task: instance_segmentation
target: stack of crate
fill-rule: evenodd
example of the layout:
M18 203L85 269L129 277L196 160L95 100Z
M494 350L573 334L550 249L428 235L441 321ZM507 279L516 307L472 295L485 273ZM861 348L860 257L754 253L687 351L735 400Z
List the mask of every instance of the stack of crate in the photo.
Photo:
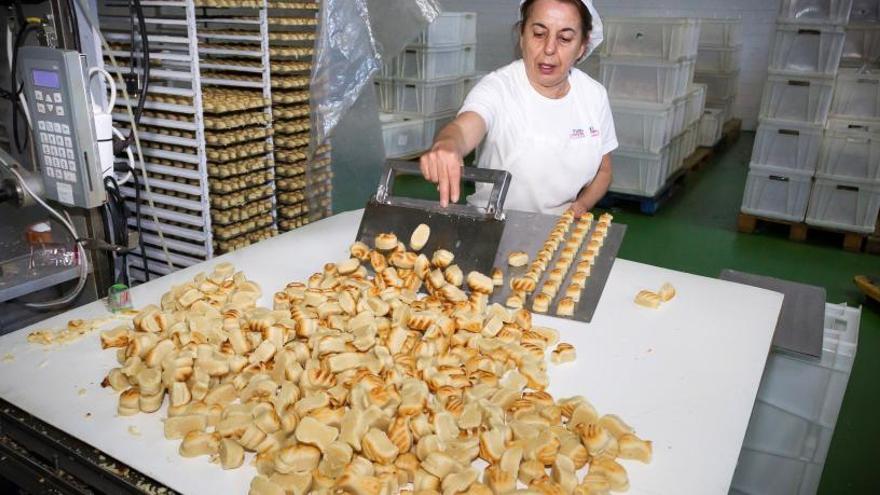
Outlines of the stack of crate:
M783 494L816 495L858 349L861 309L826 303L821 355L819 359L793 353L773 350L768 358L731 485L729 495L772 495Z
M315 2L295 2L279 0L270 0L268 4L269 14L269 36L265 45L271 59L270 72L273 104L272 110L275 145L276 198L279 230L288 231L330 215L331 210L331 194L330 145L326 144L319 147L312 159L308 158L310 132L309 77L311 72L318 17L319 4Z
M720 141L725 122L733 118L733 106L736 99L742 47L741 18L701 18L700 38L696 66L695 81L706 84L706 107L701 120L699 140L700 146L712 147Z
M853 2L849 23L846 27L843 54L835 82L830 112L819 152L818 165L806 215L806 224L840 231L867 234L874 233L880 207L880 15L877 1L871 2Z
M150 41L151 77L149 91L139 129L147 176L137 170L138 185L130 181L121 188L130 206L140 197L147 261L134 252L129 256L132 278L142 280L171 272L277 234L274 197L273 140L271 124L271 95L268 54L261 42L268 38L268 18L264 3L247 0L170 0L143 4ZM107 0L99 6L102 30L111 46L111 53L123 66L142 57L140 42L131 46L130 11L127 3ZM124 130L130 124L123 97L118 99L113 113L114 125ZM168 266L161 246L167 246L172 266ZM133 108L137 101L127 101Z
M698 19L688 18L604 18L605 40L600 47L599 80L607 90L615 123L619 147L613 154L614 176L610 191L651 198L662 191L668 179L680 169L685 157L690 155L697 145L697 122L702 112L704 88L692 86L700 23Z
M765 218L790 222L804 222L818 164L824 129L831 105L835 78L841 58L844 41L844 27L850 15L851 0L783 0L774 41L771 48L769 73L762 99L758 129L741 209L743 213Z
M415 155L430 147L437 132L454 118L464 99L466 78L471 78L475 73L476 35L476 14L472 12L443 12L415 40L406 46L401 54L385 62L381 75L376 80L381 116L386 157L393 158Z

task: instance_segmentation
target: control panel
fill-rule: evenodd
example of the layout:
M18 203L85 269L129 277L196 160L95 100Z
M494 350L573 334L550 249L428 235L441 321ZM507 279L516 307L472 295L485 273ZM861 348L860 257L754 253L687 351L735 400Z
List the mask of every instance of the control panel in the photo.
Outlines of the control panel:
M33 137L45 187L45 193L48 198L70 206L93 208L102 205L106 199L102 176L92 109L92 100L88 90L88 76L84 66L84 59L78 52L44 47L22 47L18 57L20 61L19 78L23 83L32 125Z

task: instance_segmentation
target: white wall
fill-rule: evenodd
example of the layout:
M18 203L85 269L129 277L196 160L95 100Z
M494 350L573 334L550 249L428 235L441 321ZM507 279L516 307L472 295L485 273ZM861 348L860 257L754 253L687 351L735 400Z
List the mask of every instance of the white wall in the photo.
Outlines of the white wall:
M601 16L664 16L719 17L742 16L743 42L738 96L734 113L741 118L746 129L755 129L769 58L769 51L773 36L780 0L593 0ZM512 27L518 19L519 0L441 0L441 5L448 11L474 11L478 13L477 54L477 69L483 71L490 71L511 61L514 53Z

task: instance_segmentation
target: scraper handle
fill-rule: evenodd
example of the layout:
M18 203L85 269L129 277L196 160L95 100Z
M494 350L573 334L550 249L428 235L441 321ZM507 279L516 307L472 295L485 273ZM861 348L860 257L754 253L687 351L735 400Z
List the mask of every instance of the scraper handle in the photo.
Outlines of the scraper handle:
M434 209L439 209L439 203L431 201L409 198L394 197L392 193L394 183L397 175L410 175L423 176L418 163L400 160L388 160L377 190L376 199L379 203ZM464 180L485 183L490 183L494 186L490 194L485 210L485 214L499 220L504 218L503 207L511 180L511 175L508 171L471 167L463 167L461 177ZM450 204L444 209L447 211L466 214L472 214L474 208L464 205Z

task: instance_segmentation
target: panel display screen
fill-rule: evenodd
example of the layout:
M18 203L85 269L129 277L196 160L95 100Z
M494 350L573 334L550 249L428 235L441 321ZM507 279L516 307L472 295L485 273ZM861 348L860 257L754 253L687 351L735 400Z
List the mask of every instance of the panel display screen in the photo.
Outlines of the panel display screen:
M60 81L58 72L35 69L32 71L33 81L36 86L46 87L54 89L60 89Z

